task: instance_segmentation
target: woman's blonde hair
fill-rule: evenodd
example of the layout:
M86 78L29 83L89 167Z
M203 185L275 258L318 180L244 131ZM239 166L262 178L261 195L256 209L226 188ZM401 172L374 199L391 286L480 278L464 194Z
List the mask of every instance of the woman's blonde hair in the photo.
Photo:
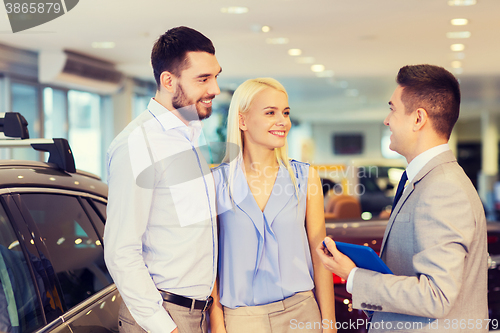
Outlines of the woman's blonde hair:
M232 198L233 179L238 162L242 159L242 154L244 147L243 133L239 127L239 115L248 112L255 97L258 93L268 88L272 88L284 93L288 100L288 95L283 85L273 78L258 78L247 80L238 87L233 94L228 113L227 128L226 153L222 162L230 164L228 182L229 192ZM298 198L298 188L295 174L290 164L288 156L288 145L285 139L285 145L280 148L275 148L275 155L279 164L283 164L288 171L295 188L296 194ZM240 149L235 149L236 145Z

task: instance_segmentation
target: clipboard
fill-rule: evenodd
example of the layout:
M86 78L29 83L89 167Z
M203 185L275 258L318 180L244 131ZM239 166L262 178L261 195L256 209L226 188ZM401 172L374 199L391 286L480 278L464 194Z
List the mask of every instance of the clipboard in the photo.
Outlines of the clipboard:
M365 246L335 241L338 250L351 259L355 263L357 267L379 272L385 274L393 274L392 272L380 258L372 248Z

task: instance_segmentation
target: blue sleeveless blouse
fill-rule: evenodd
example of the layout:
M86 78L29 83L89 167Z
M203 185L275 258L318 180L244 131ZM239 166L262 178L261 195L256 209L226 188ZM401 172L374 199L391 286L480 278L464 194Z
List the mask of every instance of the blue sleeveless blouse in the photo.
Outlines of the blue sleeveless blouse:
M305 218L309 164L291 160L291 166L296 176L298 187L298 200L290 175L285 167L281 165L271 194L263 212L260 209L252 194L240 164L236 168L233 185L234 204L230 198L227 183L229 175L229 165L224 163L212 170L215 180L220 231L219 238L219 288L221 305L231 308L268 304L291 296L298 292L312 290L314 286L312 261L305 226Z

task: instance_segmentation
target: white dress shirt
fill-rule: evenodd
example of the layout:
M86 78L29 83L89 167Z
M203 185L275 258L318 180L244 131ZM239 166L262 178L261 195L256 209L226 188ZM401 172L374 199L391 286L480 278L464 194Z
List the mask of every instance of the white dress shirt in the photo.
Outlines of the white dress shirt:
M406 171L408 179L407 184L410 184L423 167L431 160L438 155L446 151L450 150L448 143L439 145L427 150L416 157L407 165ZM355 268L351 270L346 283L346 292L352 293L354 275L357 268L356 266ZM406 185L403 192L403 194L406 189Z
M217 242L215 192L214 182L208 166L198 149L197 140L201 132L201 122L193 121L187 127L182 121L152 98L146 110L128 125L112 142L107 154L107 160L109 191L106 224L104 234L104 248L106 265L119 291L132 315L145 330L155 333L170 332L177 327L162 305L163 300L157 289L200 300L206 300L211 293L215 281L217 266Z

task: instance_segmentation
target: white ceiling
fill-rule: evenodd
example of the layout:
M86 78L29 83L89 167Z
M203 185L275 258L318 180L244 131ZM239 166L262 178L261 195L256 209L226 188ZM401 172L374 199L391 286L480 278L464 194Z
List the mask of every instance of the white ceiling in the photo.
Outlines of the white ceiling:
M64 15L50 22L20 33L12 34L4 7L0 9L0 43L36 51L67 49L114 62L119 69L130 75L152 80L149 58L152 45L157 37L171 27L186 25L201 31L214 42L217 57L223 69L220 79L221 87L230 88L250 77L269 76L280 79L289 91L292 110L299 119L319 120L381 120L387 110L387 102L395 86L394 78L399 68L407 64L430 63L452 70L451 62L457 59L457 53L449 50L452 43L465 43L462 62L463 74L458 75L462 83L464 100L464 116L473 116L478 110L486 108L495 111L500 100L500 18L500 0L477 0L476 6L450 7L447 0L187 0L80 0L76 7ZM314 57L316 62L335 72L334 78L317 78L310 68L310 64L297 64L295 58L287 54L288 48L301 48L304 56ZM471 38L451 41L445 34L453 31L471 31ZM244 6L250 10L244 14L226 14L221 12L221 7ZM115 49L92 49L91 42L115 42ZM288 45L271 45L266 43L266 38L288 37ZM452 18L466 18L470 23L464 27L451 26ZM270 33L256 32L255 26L270 25Z

